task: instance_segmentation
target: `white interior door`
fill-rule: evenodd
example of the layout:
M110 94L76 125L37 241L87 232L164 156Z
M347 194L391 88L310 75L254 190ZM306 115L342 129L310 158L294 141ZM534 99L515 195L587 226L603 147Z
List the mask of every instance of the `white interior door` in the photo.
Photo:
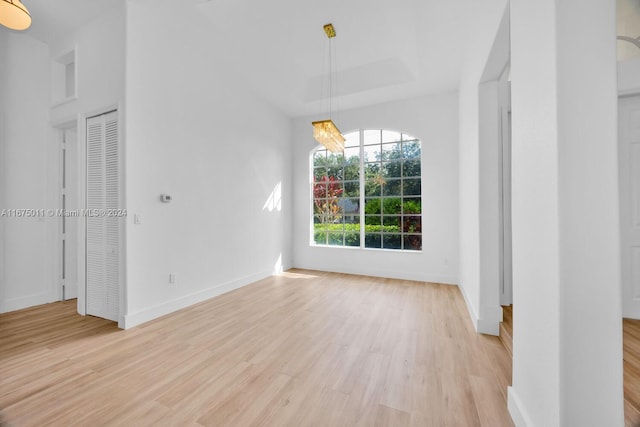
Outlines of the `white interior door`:
M74 299L78 297L77 265L78 261L77 241L78 235L78 220L76 215L61 215L61 257L62 295L64 300ZM76 212L77 206L77 129L69 128L62 131L63 136L61 158L61 203L62 209L68 212Z
M119 166L117 113L116 111L87 119L86 126L87 155L86 172L86 206L87 210L86 223L86 313L118 322L119 312L119 240L119 217L114 214L119 208Z
M620 191L621 246L621 256L622 304L624 317L640 319L640 96L621 98L619 102L619 157Z

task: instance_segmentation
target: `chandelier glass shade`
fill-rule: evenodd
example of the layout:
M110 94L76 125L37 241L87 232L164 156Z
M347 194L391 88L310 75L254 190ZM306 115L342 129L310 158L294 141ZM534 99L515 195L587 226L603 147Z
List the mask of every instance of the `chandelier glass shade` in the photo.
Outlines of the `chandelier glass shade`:
M344 147L345 139L331 119L326 120L312 122L313 128L314 128L313 133L314 139L327 148L330 152L344 152Z
M30 27L31 23L31 17L26 7L18 0L0 0L0 24L8 28L15 30L24 30Z

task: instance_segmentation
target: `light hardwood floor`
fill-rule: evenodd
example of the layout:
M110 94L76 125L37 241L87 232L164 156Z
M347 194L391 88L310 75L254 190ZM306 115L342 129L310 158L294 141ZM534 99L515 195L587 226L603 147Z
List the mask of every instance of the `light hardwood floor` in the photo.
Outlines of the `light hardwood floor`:
M624 406L626 427L640 427L640 320L623 319L623 336L624 394L625 399Z
M56 303L0 315L0 426L87 425L160 426L513 426L506 408L506 387L510 383L511 359L498 338L475 334L459 290L453 286L298 270L291 270L126 331L118 330L113 323L100 319L75 315L75 302Z

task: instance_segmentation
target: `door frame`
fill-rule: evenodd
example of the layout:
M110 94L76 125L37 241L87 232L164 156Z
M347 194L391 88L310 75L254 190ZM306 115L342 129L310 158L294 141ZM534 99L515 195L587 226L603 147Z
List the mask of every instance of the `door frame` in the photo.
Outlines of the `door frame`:
M631 219L631 201L628 197L631 190L628 184L623 184L623 181L630 179L630 169L624 161L621 150L623 142L623 130L621 126L620 113L618 112L618 167L619 173L618 177L619 193L620 217L620 281L622 301L622 314L624 318L640 319L640 309L636 308L632 301L638 299L633 297L633 284L631 283L632 275L631 271L632 265L629 249L631 243L627 237L629 230L629 223ZM620 94L618 98L618 111L622 103L628 102L629 99L636 100L640 103L640 91L634 91L636 92Z
M500 113L500 138L499 161L500 211L499 209L500 235L500 257L500 304L504 306L512 305L513 300L513 280L512 239L512 220L510 212L511 208L511 147L512 143L511 134L511 107L502 107ZM504 191L507 187L510 191ZM507 205L510 209L507 213ZM509 172L507 177L505 171Z
M77 119L65 119L51 124L53 144L50 145L50 151L48 155L50 167L48 174L49 179L47 184L48 190L48 207L45 220L49 222L49 237L52 257L49 262L51 266L50 270L52 279L51 284L51 290L52 300L57 301L63 301L62 276L62 269L61 264L62 252L60 243L62 240L62 229L58 214L62 208L61 198L62 176L63 161L62 160L62 143L65 131L72 129L78 129L77 123ZM75 159L67 158L67 163ZM79 249L77 240L74 245ZM78 159L76 158L76 168L78 165ZM75 234L79 232L78 226Z

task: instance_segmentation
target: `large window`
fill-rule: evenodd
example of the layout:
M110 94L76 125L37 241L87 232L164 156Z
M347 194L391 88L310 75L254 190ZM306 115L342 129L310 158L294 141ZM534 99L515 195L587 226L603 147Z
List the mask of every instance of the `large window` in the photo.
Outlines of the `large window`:
M400 132L376 129L355 131L344 135L346 140L344 153L332 153L322 147L313 152L313 181L311 187L313 202L313 244L416 251L422 249L421 184L421 144L418 139Z

